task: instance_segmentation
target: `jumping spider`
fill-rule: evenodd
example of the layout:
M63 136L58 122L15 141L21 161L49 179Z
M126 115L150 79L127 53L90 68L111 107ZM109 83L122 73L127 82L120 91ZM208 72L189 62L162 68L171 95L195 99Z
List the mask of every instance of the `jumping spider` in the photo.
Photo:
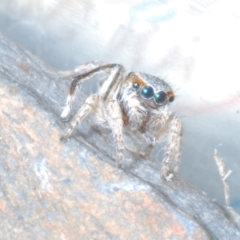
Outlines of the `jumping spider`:
M91 62L81 66L73 72L67 73L67 76L74 75L69 94L67 98L66 105L61 114L61 118L68 117L75 94L76 86L83 83L83 82L101 72L109 73L109 77L105 79L99 87L99 91L95 94L91 94L86 100L84 104L74 117L62 138L63 139L69 138L76 127L90 112L94 112L97 122L111 129L113 137L115 141L117 153L117 163L120 168L122 166L124 145L123 134L123 129L128 128L134 134L141 134L146 139L150 139L151 144L146 152L150 153L156 142L159 142L163 137L167 137L167 144L165 148L165 157L162 164L161 175L167 177L172 166L172 170L176 175L180 163L181 151L181 137L182 127L181 120L170 112L168 108L169 103L174 100L174 94L168 83L161 79L145 73L137 72L131 72L126 76L124 76L124 69L122 65L118 64L104 64L96 62Z

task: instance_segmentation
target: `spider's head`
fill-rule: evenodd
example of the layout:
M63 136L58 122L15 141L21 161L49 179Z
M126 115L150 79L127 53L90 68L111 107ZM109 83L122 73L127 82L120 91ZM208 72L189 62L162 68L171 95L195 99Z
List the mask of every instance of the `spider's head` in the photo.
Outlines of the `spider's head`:
M165 105L174 100L174 94L169 84L167 83L163 80L154 76L144 73L137 73L133 72L128 75L128 80L129 88L130 86L133 93L135 91L137 97L140 102L145 105L145 104L153 108L157 108L161 106Z

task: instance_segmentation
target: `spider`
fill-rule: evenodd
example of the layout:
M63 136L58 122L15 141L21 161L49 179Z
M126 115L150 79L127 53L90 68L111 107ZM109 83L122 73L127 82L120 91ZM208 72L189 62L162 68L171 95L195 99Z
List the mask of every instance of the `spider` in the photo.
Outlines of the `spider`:
M94 61L81 66L73 71L62 74L63 77L68 77L73 75L73 80L71 84L70 91L64 108L61 115L63 119L68 118L74 98L77 85L79 85L101 72L108 73L109 76L99 85L99 91L87 97L86 101L74 117L61 139L66 139L70 137L73 131L77 126L90 112L94 113L98 123L111 129L116 146L117 158L117 163L120 168L123 162L124 140L122 131L126 129L136 135L141 135L142 139L150 140L150 144L146 151L146 155L150 153L156 143L163 138L167 138L167 143L165 147L165 156L162 164L161 175L167 178L172 171L176 175L180 164L181 152L181 146L182 124L180 119L170 112L168 106L174 99L174 94L169 84L157 77L141 72L131 72L127 75L124 75L124 69L122 65L118 64L105 64Z

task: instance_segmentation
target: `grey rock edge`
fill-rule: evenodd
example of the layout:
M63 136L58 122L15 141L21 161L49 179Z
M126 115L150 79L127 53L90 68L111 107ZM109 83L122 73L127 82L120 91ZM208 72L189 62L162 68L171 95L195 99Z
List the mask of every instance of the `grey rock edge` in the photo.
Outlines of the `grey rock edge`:
M234 240L240 239L240 230L239 225L231 216L227 210L210 200L206 195L176 176L170 183L160 179L160 166L153 162L140 160L132 154L126 153L126 161L123 169L116 168L114 157L115 151L111 136L105 135L91 124L91 120L85 121L68 142L60 142L59 138L67 125L59 117L68 92L70 81L60 79L58 73L31 54L17 46L0 34L0 96L0 206L0 239L169 239L229 239Z

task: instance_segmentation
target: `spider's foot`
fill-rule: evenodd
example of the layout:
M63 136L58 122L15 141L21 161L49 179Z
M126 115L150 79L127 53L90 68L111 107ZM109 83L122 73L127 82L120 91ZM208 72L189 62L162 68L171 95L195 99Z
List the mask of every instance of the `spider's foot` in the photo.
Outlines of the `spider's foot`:
M123 162L121 157L120 159L118 159L117 163L117 167L120 169L122 169L123 165Z
M172 173L167 173L169 174L164 177L166 181L171 181L174 176L174 174Z
M172 181L172 180L175 175L173 173L169 172L163 175L161 172L161 178L166 181L168 181L166 182Z
M142 157L147 160L152 160L150 158L150 154L147 152L139 152L139 156Z
M60 137L60 141L64 141L68 140L71 135L72 134L67 131L65 134Z
M70 106L66 106L63 110L60 117L64 120L66 120L69 115L70 111Z
M167 182L169 178L170 180L169 176L172 175L173 176L172 172L171 174L168 166L169 165L163 164L163 166L162 166L160 174L162 178L167 180Z
M63 142L67 140L68 138L67 139L64 135L60 137L60 141L64 141Z
M131 146L126 146L126 149L131 152L141 157L145 158L149 158L149 156L148 152L143 152L136 148Z
M118 163L117 166L119 169L122 169L122 165L123 167L122 163Z

